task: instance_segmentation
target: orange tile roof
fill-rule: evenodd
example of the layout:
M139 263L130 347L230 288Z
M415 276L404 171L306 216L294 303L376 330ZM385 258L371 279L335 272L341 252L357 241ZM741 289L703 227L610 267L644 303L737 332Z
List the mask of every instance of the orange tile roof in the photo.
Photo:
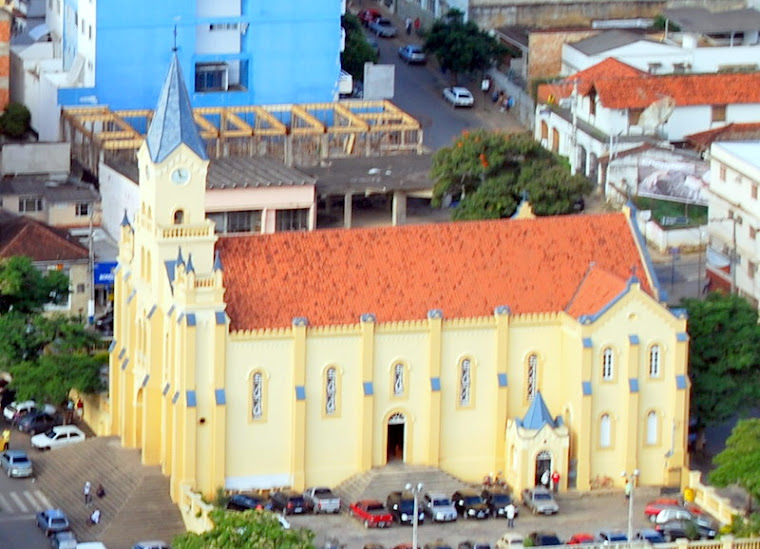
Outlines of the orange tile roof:
M731 123L724 126L685 136L685 141L695 148L701 151L707 150L714 141L732 141L754 139L760 139L760 123Z
M47 261L68 261L88 259L88 250L66 232L55 228L25 216L3 215L0 218L0 257L23 256L30 257L34 262Z
M222 237L217 244L224 270L227 308L233 330L290 326L294 317L306 317L311 325L356 324L363 313L374 313L378 322L424 319L430 309L442 309L445 318L492 316L495 307L508 304L513 314L562 311L569 307L573 315L595 314L624 289L624 284L635 266L644 289L651 292L640 252L625 214L617 213L408 226ZM593 262L593 276L586 276Z
M578 81L578 94L586 95L595 81L606 79L616 80L620 79L646 76L647 73L613 58L606 59L584 70L569 76L560 82L540 85L537 91L540 103L550 103L548 96L552 95L557 100L571 96L575 82Z

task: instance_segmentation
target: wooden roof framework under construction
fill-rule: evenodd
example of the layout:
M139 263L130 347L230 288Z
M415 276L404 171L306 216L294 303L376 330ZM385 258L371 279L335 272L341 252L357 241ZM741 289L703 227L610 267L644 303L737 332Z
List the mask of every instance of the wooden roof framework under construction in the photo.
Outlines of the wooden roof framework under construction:
M418 154L422 152L422 130L418 121L387 100L349 100L336 102L283 105L226 107L201 107L193 109L194 119L207 146L209 158L237 156L265 156L280 160L287 166L297 165L310 166L331 158L366 157L393 154ZM98 162L112 160L135 162L134 153L143 142L153 114L153 110L111 110L107 107L76 107L64 109L62 117L62 138L71 143L72 157L94 174L98 174Z

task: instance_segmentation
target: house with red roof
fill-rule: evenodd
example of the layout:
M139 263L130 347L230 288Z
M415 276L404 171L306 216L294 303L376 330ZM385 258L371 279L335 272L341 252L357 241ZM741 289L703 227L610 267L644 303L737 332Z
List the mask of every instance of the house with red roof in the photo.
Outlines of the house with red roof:
M145 141L139 151L140 194L135 216L123 220L115 280L114 339L110 349L109 404L96 423L100 434L117 435L124 446L139 449L144 464L159 465L170 478L170 491L189 524L198 524L191 502L199 493L211 498L219 489L246 490L340 484L355 475L392 463L439 468L468 482L479 482L488 471L504 471L513 489L534 485L547 468L561 473L561 487L588 491L598 475L619 479L619 471L638 469L640 484L678 486L687 463L686 442L689 396L687 323L682 311L669 310L639 233L628 213L543 217L440 224L265 234L218 234L203 210L208 161L197 131L179 132L175 128L193 129L191 105L176 89L182 78L175 61Z
M714 74L686 74L654 75L642 72L611 57L600 63L557 82L539 86L537 110L534 133L545 147L568 158L574 172L582 173L602 184L606 175L599 167L599 157L636 147L645 143L683 143L688 135L725 126L732 123L760 122L760 72Z

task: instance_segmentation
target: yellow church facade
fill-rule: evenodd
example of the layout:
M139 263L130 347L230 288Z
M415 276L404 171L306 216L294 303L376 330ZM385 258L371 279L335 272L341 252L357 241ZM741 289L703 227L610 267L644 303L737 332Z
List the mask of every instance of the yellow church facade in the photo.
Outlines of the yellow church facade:
M622 486L621 472L640 470L639 484L678 485L686 460L689 383L687 373L688 339L684 314L666 308L639 234L626 213L267 235L217 236L203 209L207 159L195 126L178 64L173 62L144 145L139 152L140 206L135 218L123 220L115 290L115 332L110 358L110 433L119 435L124 445L140 449L144 464L159 464L171 480L172 497L177 500L183 484L211 498L219 488L242 490L337 484L358 473L396 461L438 467L467 481L478 482L487 474L500 472L516 490L535 484L544 470L559 471L561 489L589 490L598 478L609 477Z

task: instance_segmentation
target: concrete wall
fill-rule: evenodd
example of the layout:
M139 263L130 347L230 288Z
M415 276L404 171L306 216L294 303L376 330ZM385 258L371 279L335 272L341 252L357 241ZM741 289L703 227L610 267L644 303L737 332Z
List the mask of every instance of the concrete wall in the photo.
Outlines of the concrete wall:
M135 214L139 207L139 187L128 178L104 163L99 164L99 180L101 199L102 221L101 226L112 238L118 242L120 238L120 228L125 212L130 221L134 220Z
M529 55L527 77L528 85L536 78L546 78L558 76L561 72L562 64L562 48L564 44L578 41L599 33L595 30L587 29L583 30L539 31L531 32L529 36Z
M53 143L4 144L0 152L0 171L3 175L42 174L68 174L71 168L70 143L60 142Z

